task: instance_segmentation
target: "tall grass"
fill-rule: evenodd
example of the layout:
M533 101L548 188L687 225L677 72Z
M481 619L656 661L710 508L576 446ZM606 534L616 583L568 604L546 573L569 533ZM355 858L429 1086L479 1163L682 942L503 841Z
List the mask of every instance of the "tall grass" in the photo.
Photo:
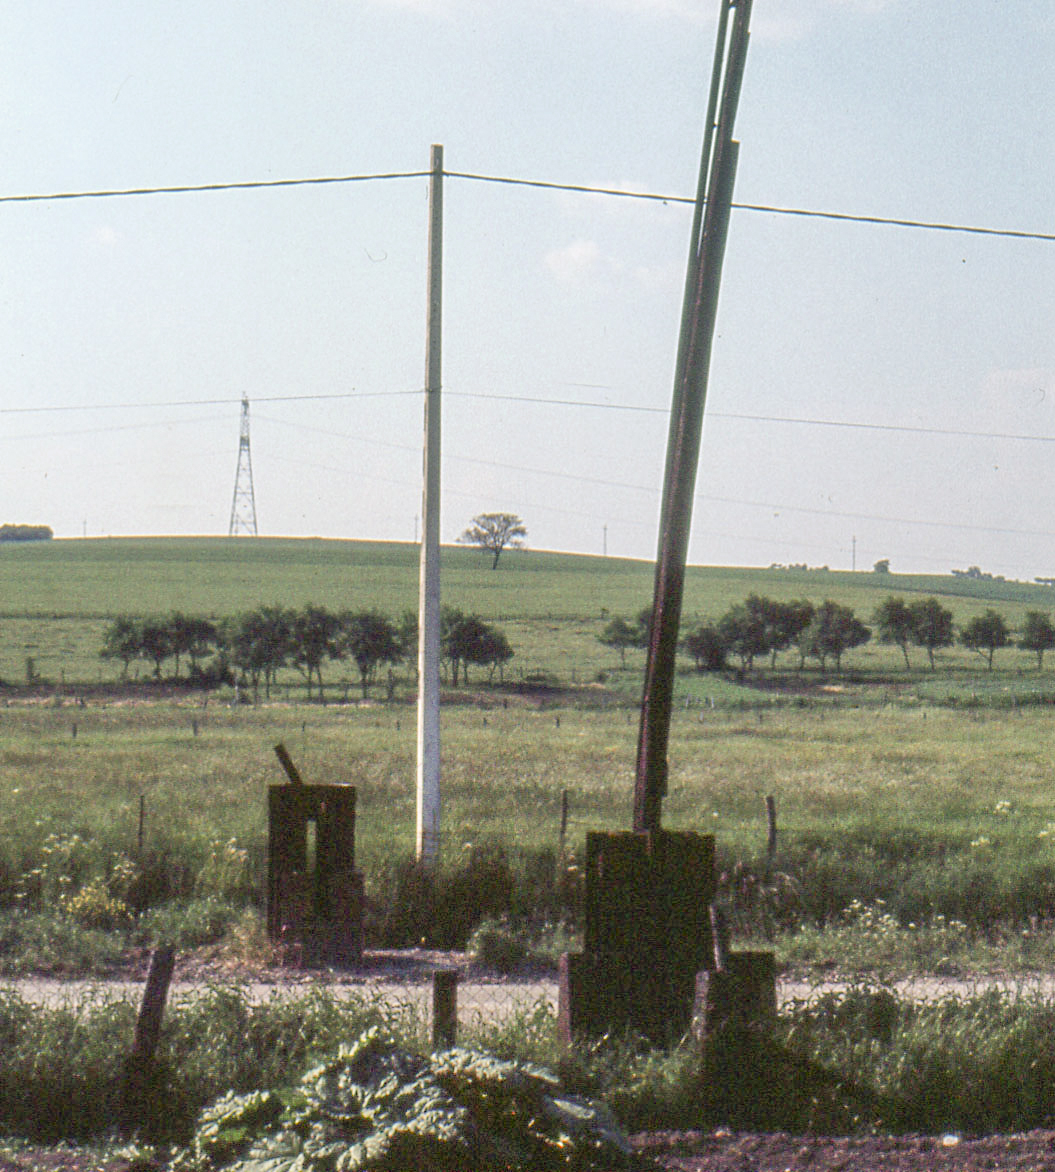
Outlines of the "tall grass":
M745 934L834 924L853 901L882 901L902 926L942 915L982 932L992 925L1031 927L1055 918L1055 814L1050 807L1049 764L1055 752L1055 730L1044 708L989 710L893 704L865 709L844 702L823 707L780 706L745 713L729 707L678 707L673 728L665 825L716 834L723 897L730 901ZM358 786L357 863L365 873L372 925L382 923L398 903L399 869L414 851L414 725L405 706L195 706L167 703L0 708L0 906L29 913L63 910L90 928L119 923L122 904L135 915L179 901L217 901L229 907L262 907L266 867L266 789L285 780L271 747L283 741L308 781L347 782ZM557 865L562 790L570 795L565 864L578 865L587 829L624 829L630 822L636 724L629 709L550 706L513 697L507 705L449 707L444 711L442 855L451 882L490 850L501 853L512 877L505 904L480 913L557 918L574 908L574 895ZM779 850L770 867L765 855L765 795L776 795Z
M837 1134L876 1127L924 1133L1018 1131L1046 1125L1055 1111L1055 1004L1042 998L995 992L918 1004L904 1001L886 989L862 987L787 1007L757 1053L765 1065L765 1095L739 1100L726 1094L719 1103L699 1077L699 1052L689 1038L668 1052L649 1049L633 1038L607 1039L567 1054L558 1045L554 1012L541 1003L504 1021L463 1030L459 1043L559 1069L567 1089L604 1098L627 1129L718 1125ZM227 1091L290 1087L309 1065L375 1026L409 1050L427 1048L427 1024L411 1002L382 1002L368 994L337 997L325 991L253 1004L235 987L216 987L176 1000L167 1013L158 1054L158 1089L163 1107L145 1123L147 1139L186 1143L200 1108ZM76 1009L33 1007L7 990L0 994L0 1131L42 1141L95 1137L110 1133L118 1113L123 1061L133 1032L135 1012L131 1004L96 998Z

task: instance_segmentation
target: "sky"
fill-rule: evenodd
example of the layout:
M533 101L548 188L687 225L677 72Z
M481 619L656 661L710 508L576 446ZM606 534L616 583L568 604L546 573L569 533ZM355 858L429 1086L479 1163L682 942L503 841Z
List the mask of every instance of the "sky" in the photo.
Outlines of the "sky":
M420 531L429 148L442 143L447 172L659 194L674 203L519 186L449 175L444 179L442 541L453 542L478 512L518 513L532 548L653 559L682 292L695 184L720 0L106 0L7 0L0 8L0 522L51 525L57 537L228 533L238 468L241 398L248 397L256 516L259 534L415 541ZM972 565L1012 578L1055 576L1055 242L734 209L724 264L689 561L722 565L788 564L938 573ZM1055 234L1055 7L1035 0L756 0L736 135L741 144L736 204ZM402 178L188 193L27 201L17 196L392 174Z

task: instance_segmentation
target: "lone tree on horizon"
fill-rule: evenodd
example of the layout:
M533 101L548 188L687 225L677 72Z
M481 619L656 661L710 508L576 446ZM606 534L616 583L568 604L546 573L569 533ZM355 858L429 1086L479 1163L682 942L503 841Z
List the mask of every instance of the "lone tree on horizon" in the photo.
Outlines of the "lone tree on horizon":
M506 548L523 548L523 542L519 539L527 535L527 530L520 518L514 514L504 513L487 513L474 517L471 526L465 530L457 540L461 543L474 545L493 554L491 568L496 570L502 550Z

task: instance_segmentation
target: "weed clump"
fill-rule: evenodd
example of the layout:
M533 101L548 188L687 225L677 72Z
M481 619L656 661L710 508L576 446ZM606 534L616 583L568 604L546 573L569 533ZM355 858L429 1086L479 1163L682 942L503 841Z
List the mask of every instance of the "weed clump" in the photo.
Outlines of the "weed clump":
M540 1068L469 1050L452 1050L426 1058L398 1047L372 1030L311 1070L290 1090L224 1096L199 1116L193 1149L201 1167L247 1170L266 1166L278 1172L294 1168L308 1172L338 1167L351 1171L387 1168L435 1169L465 1167L494 1172L513 1167L539 1169L613 1169L631 1164L631 1147L604 1106L566 1094L555 1077Z

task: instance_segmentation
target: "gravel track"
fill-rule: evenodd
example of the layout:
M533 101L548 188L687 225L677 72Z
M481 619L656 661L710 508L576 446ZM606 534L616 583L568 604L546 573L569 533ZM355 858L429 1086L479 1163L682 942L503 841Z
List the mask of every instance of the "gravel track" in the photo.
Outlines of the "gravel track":
M381 1002L420 1007L424 1012L431 1005L431 973L437 967L452 967L451 960L441 963L415 962L405 967L383 966L380 970L336 974L273 970L262 976L213 969L177 976L170 989L170 999L188 998L212 988L236 988L251 1003L265 1002L275 997L296 998L320 989L336 997L364 997ZM458 988L459 1009L497 1019L511 1012L531 1008L542 1002L557 1009L557 982L554 975L505 976L484 973L454 961L461 972ZM145 982L138 977L60 979L48 977L0 978L0 994L8 990L30 1004L69 1008L116 1000L139 1001ZM883 985L909 1001L928 1002L951 996L962 998L996 988L1011 995L1055 999L1055 974L960 977L916 977ZM778 998L781 1005L814 1000L825 993L845 991L852 984L844 980L778 980Z

